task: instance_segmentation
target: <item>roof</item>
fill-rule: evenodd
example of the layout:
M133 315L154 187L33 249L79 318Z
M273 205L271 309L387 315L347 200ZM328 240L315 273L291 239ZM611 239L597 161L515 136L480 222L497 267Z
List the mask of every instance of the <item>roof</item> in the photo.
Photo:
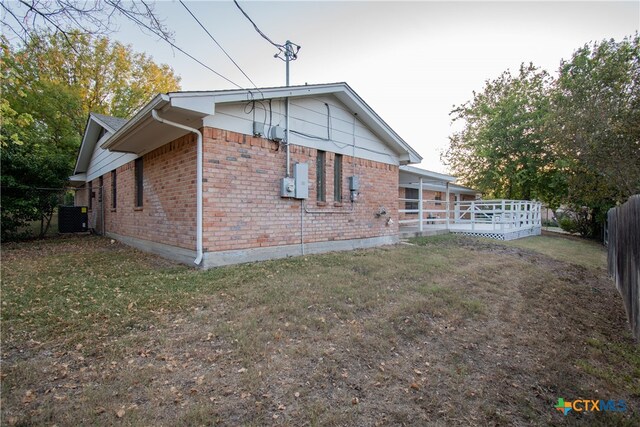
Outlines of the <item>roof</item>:
M97 143L100 138L102 128L106 129L109 133L114 134L127 123L127 119L109 116L91 112L89 116L83 137L81 146L80 146L74 171L74 176L86 172Z
M411 188L418 188L420 184L420 179L422 179L423 187L425 189L439 191L445 191L447 184L450 191L468 194L480 194L480 192L474 189L457 184L455 182L457 178L453 176L411 166L400 166L400 172L399 183L400 187Z
M440 173L419 168L412 166L400 166L400 173L405 172L406 175L417 178L422 178L424 182L449 182L453 183L457 178L454 176Z
M167 126L155 121L151 116L152 109L161 112L163 118L199 128L204 117L215 114L216 104L245 102L254 99L279 99L331 94L357 115L359 120L380 137L383 141L397 152L402 163L416 163L422 160L421 156L405 141L345 82L337 83L252 89L176 92L157 95L122 126L101 147L113 151L129 152L141 155L184 135L187 131Z
M93 118L110 131L114 133L122 127L127 123L128 119L110 116L105 115L96 113L90 113L90 116L93 116Z

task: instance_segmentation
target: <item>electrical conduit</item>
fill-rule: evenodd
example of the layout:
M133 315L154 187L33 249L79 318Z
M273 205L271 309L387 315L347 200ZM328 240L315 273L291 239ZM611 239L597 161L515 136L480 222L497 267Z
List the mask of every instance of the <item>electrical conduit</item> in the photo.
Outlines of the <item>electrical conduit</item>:
M196 235L196 258L194 262L197 266L202 262L203 256L203 192L202 187L203 153L203 137L201 132L197 129L193 128L174 122L165 119L160 117L155 109L151 111L153 119L161 123L188 131L197 134L197 167L196 188L197 196Z

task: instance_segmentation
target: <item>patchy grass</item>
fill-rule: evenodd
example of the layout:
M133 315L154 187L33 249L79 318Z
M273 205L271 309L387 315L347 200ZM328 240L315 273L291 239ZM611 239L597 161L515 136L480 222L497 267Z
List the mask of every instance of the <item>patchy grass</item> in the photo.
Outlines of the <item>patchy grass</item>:
M504 425L576 423L583 421L601 425L638 424L640 396L640 354L627 329L622 302L604 271L604 259L586 241L541 237L503 244L447 235L411 240L415 244L296 258L215 269L204 272L181 266L104 239L88 236L2 246L2 423L12 425L114 425L382 425L441 424ZM626 413L570 414L566 419L552 408L558 398L626 399L629 409Z
M607 253L605 248L602 244L575 236L571 236L554 233L546 233L540 236L537 236L505 242L506 245L531 250L548 256L558 260L579 265L590 268L606 268Z

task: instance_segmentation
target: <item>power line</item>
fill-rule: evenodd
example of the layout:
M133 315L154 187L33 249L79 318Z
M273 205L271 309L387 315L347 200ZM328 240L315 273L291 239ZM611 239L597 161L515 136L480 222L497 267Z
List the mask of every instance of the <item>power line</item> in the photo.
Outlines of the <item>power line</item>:
M257 85L252 81L252 80L230 55L220 44L207 29L201 22L192 12L182 0L179 0L182 5L193 18L207 34L212 40L225 54L229 59L240 71L255 88L258 89Z
M279 49L281 53L284 49L284 45L275 43L263 32L262 32L252 19L249 16L242 8L237 1L238 0L234 0L234 2L237 7L242 13L251 23L257 32L267 41L275 47Z
M161 39L163 40L174 48L193 60L202 66L228 82L241 89L245 89L244 88L215 70L184 50L168 39L165 35L160 33L149 26L145 23L141 21L136 17L123 10L122 13L134 22L150 31Z
M294 43L288 40L286 42L284 45L273 42L265 33L261 31L257 25L242 8L236 0L234 2L237 7L242 13L251 23L257 32L267 41L271 44L278 49L278 53L274 57L278 58L288 63L289 61L297 59L297 55L301 47L301 46Z

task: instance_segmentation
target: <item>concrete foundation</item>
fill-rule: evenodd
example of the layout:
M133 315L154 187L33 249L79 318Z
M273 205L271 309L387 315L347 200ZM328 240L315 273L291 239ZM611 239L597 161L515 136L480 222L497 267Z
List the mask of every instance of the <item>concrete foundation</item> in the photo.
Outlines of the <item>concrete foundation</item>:
M384 236L371 238L304 243L304 249L300 244L213 252L205 252L203 261L200 267L206 269L227 265L269 260L297 256L305 254L316 254L337 251L346 251L395 244L399 242L399 236ZM153 253L172 260L189 265L196 266L193 262L196 256L196 251L177 247L132 237L119 235L114 233L106 233L106 236L143 251Z

